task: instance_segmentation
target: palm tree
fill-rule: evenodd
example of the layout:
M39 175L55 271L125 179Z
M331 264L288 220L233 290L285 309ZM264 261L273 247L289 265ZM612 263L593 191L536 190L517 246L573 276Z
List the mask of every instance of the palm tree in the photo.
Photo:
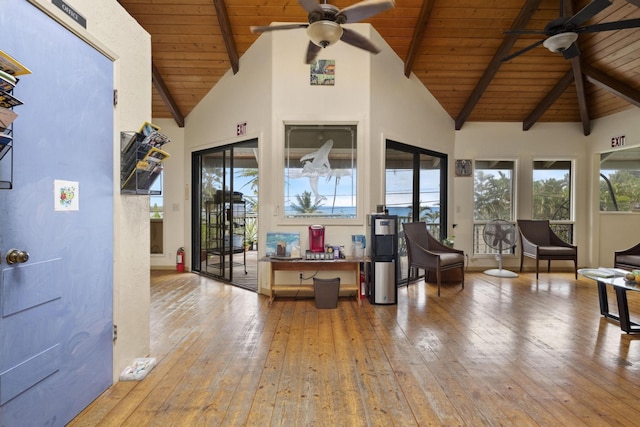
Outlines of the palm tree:
M258 184L258 168L241 168L237 176L241 177L250 178L241 188L241 190L248 186L252 193L251 195L245 194L244 197L247 204L247 209L253 212L257 212Z
M313 213L319 210L321 203L320 201L312 202L312 195L310 191L305 191L300 195L296 195L297 204L293 203L292 202L291 207L295 212L303 214Z

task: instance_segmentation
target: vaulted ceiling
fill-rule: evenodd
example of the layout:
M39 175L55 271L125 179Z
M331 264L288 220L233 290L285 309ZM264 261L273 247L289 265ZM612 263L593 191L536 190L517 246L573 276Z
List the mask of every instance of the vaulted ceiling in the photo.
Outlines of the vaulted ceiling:
M542 30L548 22L560 16L560 0L396 0L396 7L362 21L371 24L405 64L405 75L415 74L453 119L458 130L468 121L497 122L522 122L525 131L539 122L580 122L585 136L590 133L592 120L640 106L640 28L591 33L581 33L577 42L581 55L568 61L560 53L552 53L541 45L505 63L503 58L541 39L540 35L511 35L503 32L515 29ZM258 37L249 31L250 26L266 26L273 22L307 23L307 14L296 0L119 0L120 4L151 34L153 71L153 118L172 118L181 126L189 113L228 70L238 71L240 58ZM611 4L585 24L590 24L640 18L640 0L612 0ZM570 16L588 4L589 0L564 0L564 16ZM330 0L330 4L342 9L357 2L350 0Z

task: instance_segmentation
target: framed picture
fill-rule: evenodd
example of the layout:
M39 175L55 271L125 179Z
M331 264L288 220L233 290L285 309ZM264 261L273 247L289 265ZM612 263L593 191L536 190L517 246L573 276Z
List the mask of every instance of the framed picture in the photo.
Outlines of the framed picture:
M288 124L285 127L284 192L284 215L286 219L299 219L315 223L319 220L334 219L355 219L357 215L357 175L356 160L357 124L325 125L318 124L310 125Z
M327 60L322 59L313 61L310 65L310 85L316 85L333 86L335 83L335 60Z
M459 177L468 177L472 175L472 160L464 159L462 160L456 160L455 163L455 175Z
M300 237L299 233L287 232L267 232L266 249L266 256L281 258L298 258L301 256L300 245Z

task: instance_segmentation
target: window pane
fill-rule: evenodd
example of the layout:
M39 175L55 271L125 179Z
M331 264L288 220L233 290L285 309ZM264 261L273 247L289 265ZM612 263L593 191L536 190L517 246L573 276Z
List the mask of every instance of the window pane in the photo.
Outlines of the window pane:
M512 204L513 196L513 187L514 165L514 161L476 161L474 171L474 221L487 221L495 219L513 220L513 208Z
M571 161L534 161L533 176L533 219L547 219L551 221L571 220L571 195L570 191L571 173Z
M286 218L356 218L356 125L285 125L285 198L284 202Z
M153 219L163 219L163 198L162 191L163 173L162 171L150 188L150 217Z
M487 245L484 239L484 229L487 222L497 219L513 221L513 182L515 161L477 160L474 164L474 217L473 242L474 254L494 254L499 252ZM513 253L513 248L503 250L503 253Z
M420 154L420 159L419 192L420 190L419 203L419 220L427 223L427 228L431 235L440 240L441 217L440 212L441 190L440 183L442 158Z
M418 148L412 151L404 151L387 148L386 159L386 194L385 199L386 207L391 215L398 215L401 223L414 221L414 209L417 209L416 221L426 221L428 230L436 239L440 240L441 218L440 212L443 195L441 189L441 181L443 160L437 153L431 154L422 154ZM417 188L414 185L416 173L418 175ZM417 206L414 206L414 200L417 200Z
M387 148L386 155L386 162L385 181L386 185L385 196L385 205L390 215L398 215L400 223L412 221L413 213L413 195L414 153Z
M410 275L409 281L415 279L420 272L416 269L408 270L408 260L403 229L403 224L407 222L420 221L426 222L428 231L437 239L441 239L441 230L446 230L446 213L441 209L446 209L446 172L447 158L445 154L431 151L393 141L387 140L385 159L385 199L386 207L391 215L398 215L399 220L398 237L399 258L398 279L398 284L406 284Z
M150 188L150 254L163 254L163 223L164 211L162 189L163 177L163 173L162 171Z
M605 153L601 155L600 178L600 211L640 211L640 149L621 150L613 153Z

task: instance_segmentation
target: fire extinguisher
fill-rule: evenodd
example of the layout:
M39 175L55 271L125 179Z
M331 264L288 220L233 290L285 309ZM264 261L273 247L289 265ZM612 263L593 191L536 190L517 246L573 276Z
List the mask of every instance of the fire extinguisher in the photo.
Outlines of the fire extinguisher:
M185 255L185 251L184 247L180 247L177 251L176 258L176 263L177 271L180 272L184 272L185 268L185 259L184 261Z

